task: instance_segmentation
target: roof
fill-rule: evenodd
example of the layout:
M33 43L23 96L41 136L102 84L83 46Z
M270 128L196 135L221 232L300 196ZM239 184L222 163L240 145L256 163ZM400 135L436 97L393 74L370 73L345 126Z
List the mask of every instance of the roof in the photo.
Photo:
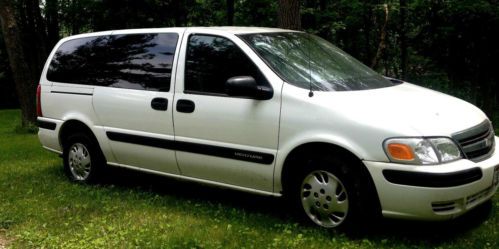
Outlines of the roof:
M153 32L177 31L182 31L207 32L221 32L233 34L261 33L274 32L295 32L297 31L276 28L258 27L251 27L229 26L214 26L210 27L174 27L170 28L166 27L162 28L157 28L135 29L128 29L116 30L108 31L114 34L134 33Z
M216 26L212 27L187 27L187 29L200 29L213 30L217 30L235 34L256 33L277 32L293 32L293 30L282 29L278 28L258 27L253 27L233 26Z
M187 30L195 32L210 32L219 33L240 34L257 33L280 32L298 32L298 31L275 28L259 27L249 27L227 26L216 26L212 27L175 27L167 28L169 27L155 28L133 29L114 30L95 32L79 34L64 38L59 42L63 42L67 40L78 38L88 37L101 35L124 34L146 33L167 32L183 32Z

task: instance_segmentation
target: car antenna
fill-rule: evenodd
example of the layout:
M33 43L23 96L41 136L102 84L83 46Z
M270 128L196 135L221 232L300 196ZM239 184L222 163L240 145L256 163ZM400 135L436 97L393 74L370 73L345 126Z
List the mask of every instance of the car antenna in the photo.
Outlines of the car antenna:
M307 48L308 52L308 61L309 77L309 92L308 96L311 97L315 96L314 95L312 88L312 80L311 63L311 49L309 48Z
M315 96L314 95L312 88L312 81L311 72L310 57L309 59L309 92L308 96L311 97Z

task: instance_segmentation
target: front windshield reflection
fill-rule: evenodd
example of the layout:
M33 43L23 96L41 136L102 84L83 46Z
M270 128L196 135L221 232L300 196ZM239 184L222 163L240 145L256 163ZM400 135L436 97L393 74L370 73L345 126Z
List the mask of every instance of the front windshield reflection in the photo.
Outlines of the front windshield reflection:
M275 71L287 82L300 87L320 91L344 91L372 89L393 86L394 84L346 53L319 37L299 32L284 32L280 33L271 33L249 34L241 36L267 63Z

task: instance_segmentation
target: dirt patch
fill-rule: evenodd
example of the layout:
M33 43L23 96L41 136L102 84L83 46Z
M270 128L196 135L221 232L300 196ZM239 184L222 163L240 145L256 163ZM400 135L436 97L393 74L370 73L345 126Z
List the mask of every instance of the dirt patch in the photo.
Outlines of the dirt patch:
M5 229L0 229L0 249L4 249L8 247L7 246L9 242L10 241L6 238L5 233L6 233Z

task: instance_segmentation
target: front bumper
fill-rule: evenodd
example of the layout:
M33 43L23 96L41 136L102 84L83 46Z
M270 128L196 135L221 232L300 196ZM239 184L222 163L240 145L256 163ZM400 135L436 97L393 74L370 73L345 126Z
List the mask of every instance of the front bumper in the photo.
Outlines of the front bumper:
M489 199L493 197L497 190L499 184L494 184L494 173L499 167L499 138L495 136L495 153L487 159L476 163L465 159L440 165L424 166L405 165L394 163L363 161L370 173L375 184L384 216L410 219L441 220L454 218L463 214Z

